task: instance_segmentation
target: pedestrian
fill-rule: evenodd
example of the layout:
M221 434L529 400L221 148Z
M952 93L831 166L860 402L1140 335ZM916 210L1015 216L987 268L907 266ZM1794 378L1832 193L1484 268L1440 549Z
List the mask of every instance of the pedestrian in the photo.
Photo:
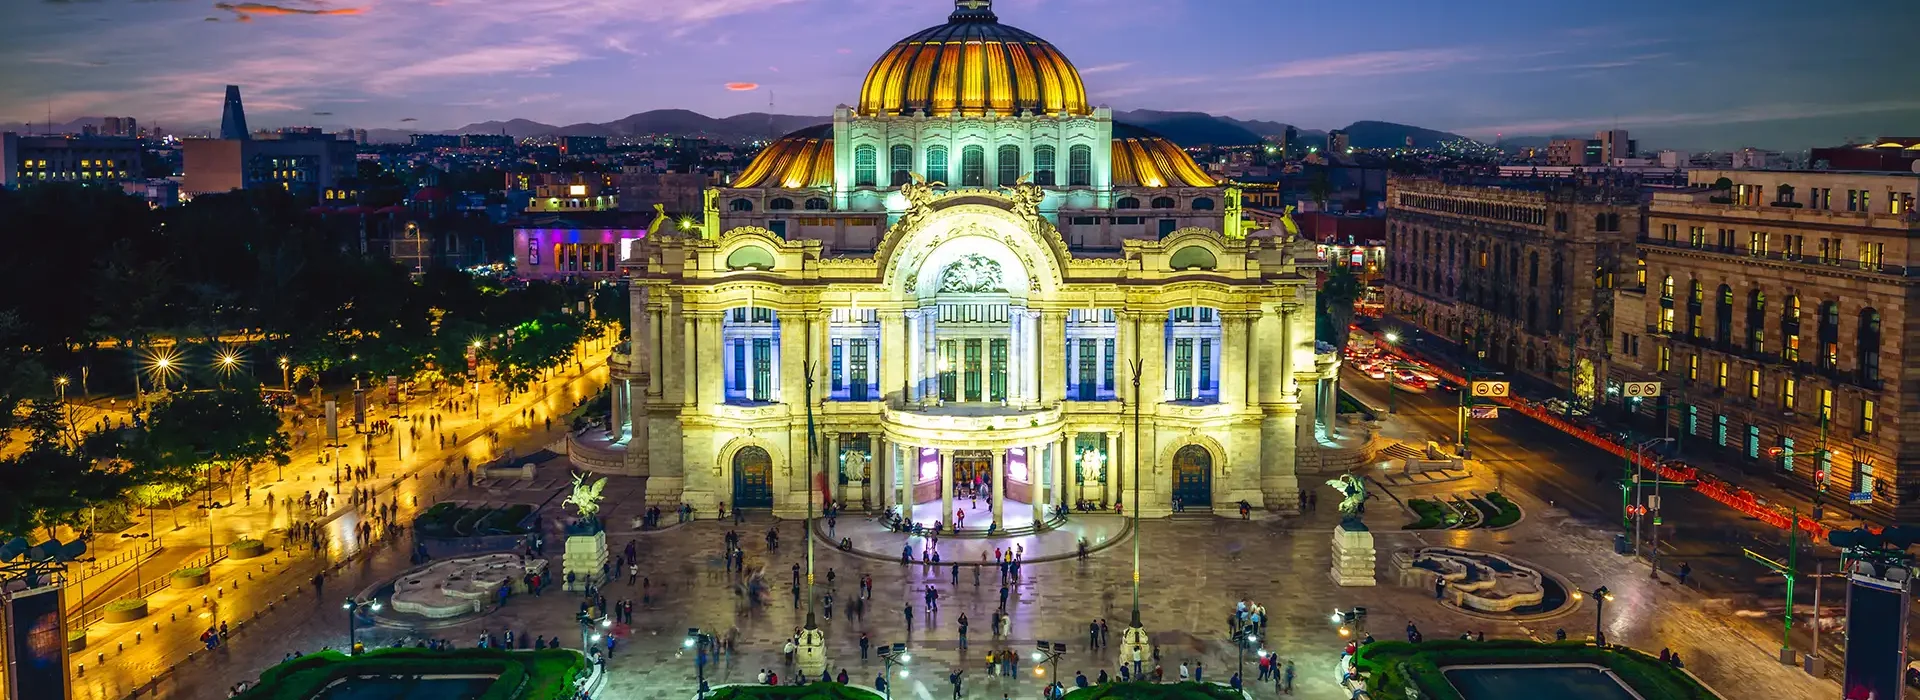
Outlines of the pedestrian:
M867 633L863 631L859 636L860 657L863 662L868 659L869 650L871 642Z
M1681 585L1685 586L1691 573L1691 568L1689 564L1683 561L1678 568L1678 580Z
M629 576L628 585L633 586L638 575L637 563L629 563L628 568Z
M913 613L910 603L903 605L903 614L908 632L911 633L912 629Z
M1104 618L1099 618L1100 647L1105 648L1109 646L1109 626L1107 622Z
M951 584L957 587L959 584L959 564L956 562L951 565Z
M1099 625L1097 621L1093 621L1089 623L1089 646L1096 649L1100 647L1100 642ZM1004 592L1005 588L1003 586L1003 608L1004 606Z
M1282 692L1288 695L1292 695L1295 675L1295 666L1293 661L1289 658L1285 664L1282 673Z
M954 670L950 674L949 680L953 688L953 696L954 700L960 700L962 697L962 671L958 670Z

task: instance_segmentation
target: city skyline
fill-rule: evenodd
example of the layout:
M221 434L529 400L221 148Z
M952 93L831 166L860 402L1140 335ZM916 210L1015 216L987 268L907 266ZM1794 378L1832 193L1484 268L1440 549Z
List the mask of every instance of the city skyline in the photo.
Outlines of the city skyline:
M1482 138L1581 134L1618 126L1652 147L1796 149L1900 132L1920 118L1912 77L1870 69L1898 63L1897 24L1833 24L1814 5L1781 3L1765 11L1732 3L1534 6L1495 1L1442 11L1399 0L1349 7L1276 7L1251 0L1116 3L1087 0L998 0L1002 20L1053 41L1084 74L1091 100L1116 108L1196 111L1326 130L1364 119L1399 122ZM483 121L522 118L558 125L608 121L651 109L684 108L715 116L761 111L821 115L856 99L851 88L895 39L941 21L951 5L943 0L716 0L635 6L616 0L530 0L509 13L477 0L404 4L381 0L291 0L279 3L235 3L44 0L16 8L4 61L32 68L0 83L0 121L33 123L128 113L148 124L203 128L217 124L224 84L241 84L256 126L300 125L437 131ZM1753 38L1786 35L1795 48ZM1899 8L1889 0L1870 0L1889 14ZM793 27L808 28L801 41L788 41ZM1271 28L1233 38L1245 25Z

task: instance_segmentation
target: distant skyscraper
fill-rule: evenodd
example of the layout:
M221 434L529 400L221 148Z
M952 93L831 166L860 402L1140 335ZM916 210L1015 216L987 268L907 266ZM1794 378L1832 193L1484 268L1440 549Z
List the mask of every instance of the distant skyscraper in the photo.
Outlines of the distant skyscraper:
M238 85L227 85L226 91L220 138L230 140L246 140L250 138L250 134L246 121Z

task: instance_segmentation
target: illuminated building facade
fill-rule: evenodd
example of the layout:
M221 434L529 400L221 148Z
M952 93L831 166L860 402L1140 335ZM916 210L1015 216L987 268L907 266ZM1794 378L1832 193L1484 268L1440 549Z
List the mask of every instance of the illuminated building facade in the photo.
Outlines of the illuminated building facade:
M0 186L11 187L34 182L115 182L143 179L143 150L138 139L94 136L28 136L6 131L0 134Z
M1315 426L1330 424L1335 354L1315 352L1313 310L1316 259L1311 242L1249 234L1237 191L1213 181L1183 150L1149 131L1112 122L1110 110L1089 105L1079 75L1055 46L998 21L988 0L960 0L946 23L899 41L874 64L854 106L839 107L832 122L796 132L770 145L730 187L708 190L702 215L650 237L622 265L632 276L632 345L615 356L611 431L575 437L571 457L585 468L646 477L649 501L804 512L811 470L821 468L830 494L856 508L892 508L925 523L954 520L956 491L989 484L993 509L967 518L968 527L1018 527L1081 500L1112 504L1130 491L1137 457L1143 515L1167 515L1176 498L1191 511L1237 512L1237 503L1293 511L1304 479L1296 453L1315 444ZM809 451L809 422L816 426L817 451Z

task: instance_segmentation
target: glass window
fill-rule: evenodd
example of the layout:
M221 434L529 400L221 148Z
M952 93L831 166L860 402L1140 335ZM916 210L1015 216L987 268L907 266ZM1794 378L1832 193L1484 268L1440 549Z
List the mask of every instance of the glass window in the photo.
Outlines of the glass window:
M1069 186L1087 186L1091 184L1092 152L1091 147L1084 145L1075 145L1070 148L1069 157Z
M1004 339L993 339L990 343L989 351L990 355L989 362L990 381L989 396L990 401L1003 401L1007 400L1008 376L1008 341Z
M1790 376L1782 378L1782 389L1781 402L1784 409L1791 411L1797 407L1797 379Z
M830 365L830 383L832 391L838 392L844 388L843 362L844 350L842 340L836 339L831 342Z
M777 210L792 210L794 206L793 200L786 198L775 198L768 203L768 208L770 211Z
M1103 388L1108 391L1113 391L1115 387L1116 339L1108 338L1103 340L1104 350L1102 358L1103 362Z
M1193 338L1177 338L1174 343L1175 355L1174 387L1175 400L1187 401L1194 398L1192 381L1193 377Z
M1123 197L1115 201L1115 209L1132 210L1140 208L1140 203L1138 199L1133 197Z
M1213 375L1212 342L1210 338L1200 338L1199 343L1199 366L1198 389L1203 392L1211 391L1213 387Z
M929 183L934 182L944 183L948 182L948 152L945 146L931 146L927 152L927 171L925 176Z
M1215 202L1211 198L1203 197L1196 197L1191 204L1191 209L1198 211L1209 211L1215 209Z
M890 148L890 185L896 187L906 184L910 181L910 174L913 163L913 152L911 147L906 145L895 145Z
M754 338L753 343L753 356L754 370L752 392L752 400L763 402L770 400L772 361L772 340L768 338Z
M864 339L855 339L851 341L849 371L849 399L853 401L868 401L870 344L875 341Z
M985 185L984 178L984 149L979 146L966 146L962 152L962 173L961 182L962 186L975 187L981 187Z
M871 146L860 146L855 149L854 177L856 186L871 187L877 185L877 157L875 148Z
M1876 402L1870 399L1862 399L1860 406L1860 433L1869 435L1873 434L1876 426L1877 412Z
M1034 184L1042 186L1056 186L1055 162L1056 158L1055 148L1051 146L1039 146L1034 149Z
M1833 413L1833 403L1834 393L1832 389L1822 389L1820 393L1820 398L1819 417L1823 424L1828 424L1831 422Z
M1022 173L1019 147L1014 145L1003 145L997 149L997 173L998 177L996 185L1002 187L1010 187L1016 182Z

